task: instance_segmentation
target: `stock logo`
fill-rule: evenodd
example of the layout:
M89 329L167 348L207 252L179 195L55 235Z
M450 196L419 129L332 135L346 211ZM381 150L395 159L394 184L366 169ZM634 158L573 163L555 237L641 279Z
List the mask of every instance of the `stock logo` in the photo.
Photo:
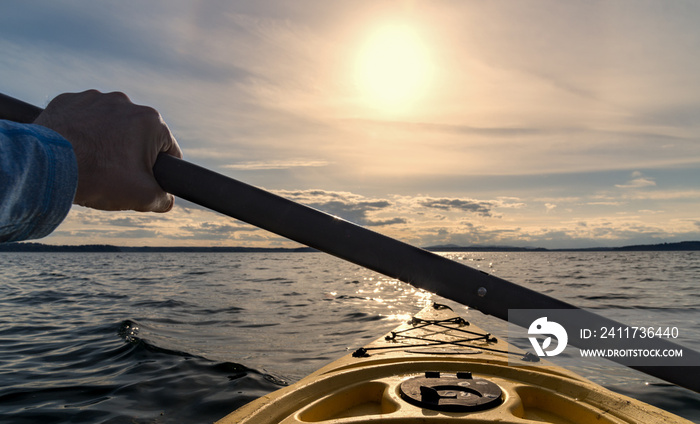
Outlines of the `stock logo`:
M544 335L548 335L541 345L539 343L537 337L528 337L537 355L541 357L546 356L555 356L561 353L566 348L568 341L568 336L564 327L557 323L552 321L547 321L547 317L542 317L535 320L530 326L528 330L528 336ZM556 348L547 351L552 342L552 336L556 337L557 343Z

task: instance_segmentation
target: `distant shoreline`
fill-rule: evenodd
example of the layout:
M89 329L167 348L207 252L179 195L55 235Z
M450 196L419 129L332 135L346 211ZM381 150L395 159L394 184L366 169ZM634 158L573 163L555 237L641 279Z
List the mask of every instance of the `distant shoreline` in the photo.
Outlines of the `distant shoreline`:
M630 245L618 247L568 248L550 249L538 247L526 248L504 246L430 246L425 248L426 250L444 252L456 251L513 252L604 252L647 251L700 251L700 241L685 241L681 242L640 245Z
M30 242L0 244L0 252L69 252L77 253L100 252L128 253L132 252L139 253L168 253L172 252L197 253L227 253L284 252L316 252L317 250L309 247L291 248L264 248L212 246L208 247L168 246L155 246L131 247L108 245L52 245ZM644 245L633 245L617 247L606 247L559 249L551 249L534 247L490 246L464 246L448 245L428 246L423 249L435 252L619 252L642 251L700 251L700 241L685 241L683 242L654 244Z

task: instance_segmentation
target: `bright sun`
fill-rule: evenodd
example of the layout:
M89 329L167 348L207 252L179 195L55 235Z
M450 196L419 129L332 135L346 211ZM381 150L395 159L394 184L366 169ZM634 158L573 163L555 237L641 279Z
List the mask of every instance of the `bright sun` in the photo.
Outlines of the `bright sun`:
M356 76L359 87L373 107L382 109L388 112L401 112L410 107L425 91L430 81L431 76L429 55L423 42L411 28L397 25L383 28L372 35L360 53L357 64Z

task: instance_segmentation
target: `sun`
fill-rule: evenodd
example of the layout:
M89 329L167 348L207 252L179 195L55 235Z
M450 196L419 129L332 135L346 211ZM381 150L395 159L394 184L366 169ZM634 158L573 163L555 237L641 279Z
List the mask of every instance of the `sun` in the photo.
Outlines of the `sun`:
M390 112L401 112L412 106L424 93L429 85L431 74L431 64L426 46L416 32L408 26L402 25L394 25L381 28L371 35L359 54L357 62L356 77L358 87L367 101L374 107Z

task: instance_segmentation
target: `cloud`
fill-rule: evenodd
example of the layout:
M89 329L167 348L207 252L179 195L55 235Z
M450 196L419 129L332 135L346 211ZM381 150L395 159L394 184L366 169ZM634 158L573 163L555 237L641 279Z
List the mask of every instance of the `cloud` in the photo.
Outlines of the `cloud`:
M323 160L310 160L298 159L296 160L284 160L262 161L254 161L242 162L234 164L224 165L223 167L228 169L247 170L274 170L307 167L324 167L329 166L331 162Z
M309 205L314 204L319 204L335 202L346 203L355 203L367 201L367 198L361 195L345 191L333 191L318 189L308 189L306 190L273 190L274 193L278 195L294 201Z
M385 226L399 224L404 224L408 223L408 220L404 218L400 218L396 218L381 220L369 220L364 224L367 226Z
M424 229L421 235L424 246L447 244L452 244L461 246L480 245L522 245L522 231L519 227L505 228L494 228L490 226L468 222L462 222L458 225L449 227L436 227Z
M688 189L686 190L663 190L644 192L627 193L622 196L626 199L635 200L681 200L700 199L700 190L692 189Z
M518 209L523 208L527 206L527 204L517 197L505 197L501 196L494 200L489 202L495 207L499 208L514 209Z
M476 201L467 199L451 198L427 198L419 203L426 208L432 208L442 210L457 210L475 213L481 216L487 217L491 217L491 211L492 203Z
M103 237L118 238L147 239L153 239L159 237L160 235L159 231L143 229L137 229L133 230L124 230L107 232L101 236Z
M361 126L370 130L388 130L406 132L437 133L463 135L477 135L501 137L517 137L542 135L544 133L552 133L550 129L531 127L513 127L509 126L495 127L479 127L467 125L426 122L403 121L353 118L351 119L344 119L341 121L351 124ZM578 131L573 129L557 129L557 132L562 131Z
M274 192L281 196L304 204L327 213L337 216L359 225L368 226L387 226L397 224L404 224L409 221L403 217L395 216L387 219L375 218L374 215L380 212L384 212L395 215L397 211L394 203L385 199L374 199L348 192L337 192L322 190L298 190L294 191L278 190Z
M151 221L148 217L140 216L123 216L110 219L106 219L102 222L106 225L109 225L121 227L146 227L151 225Z
M700 235L700 222L691 214L681 214L674 220L658 220L662 214L639 213L640 207L632 215L621 209L612 215L607 208L607 213L581 216L579 211L570 212L566 201L594 208L584 198L553 198L546 202L539 199L500 197L493 200L478 200L454 197L438 197L395 195L384 197L370 197L351 192L312 189L308 190L280 190L275 193L367 227L380 228L383 234L420 246L443 244L470 245L499 245L557 247L585 247L607 245L611 246L635 243L697 239ZM180 205L168 214L142 214L127 212L107 213L76 207L67 220L51 238L51 242L65 244L173 245L297 246L284 238L212 212ZM493 209L501 207L499 202L518 206L503 208L504 216L497 220L493 219ZM556 203L559 213L546 216L540 212L546 203L551 211Z
M147 240L156 239L162 236L159 231L143 229L136 229L132 230L126 229L94 229L87 228L75 230L57 230L50 236L55 239L66 239L79 240L79 243L67 243L70 244L103 244L97 240L108 239L111 244L115 239L130 240L144 239Z
M624 189L637 188L641 188L645 187L656 186L656 182L652 179L643 176L641 172L636 171L632 173L632 178L627 182L623 184L616 184L615 187Z
M621 206L627 204L627 202L621 201L615 201L611 200L609 201L595 201L585 203L588 205L609 206Z
M313 207L361 225L378 225L377 222L368 218L368 214L374 212L387 208L391 205L388 201L382 200L376 201L347 202L339 201L333 201L318 203L313 203L309 205Z
M214 222L203 222L198 222L185 225L179 227L174 231L164 236L171 239L175 239L214 240L224 240L232 238L234 233L240 231L256 231L255 227L229 224L225 224Z

